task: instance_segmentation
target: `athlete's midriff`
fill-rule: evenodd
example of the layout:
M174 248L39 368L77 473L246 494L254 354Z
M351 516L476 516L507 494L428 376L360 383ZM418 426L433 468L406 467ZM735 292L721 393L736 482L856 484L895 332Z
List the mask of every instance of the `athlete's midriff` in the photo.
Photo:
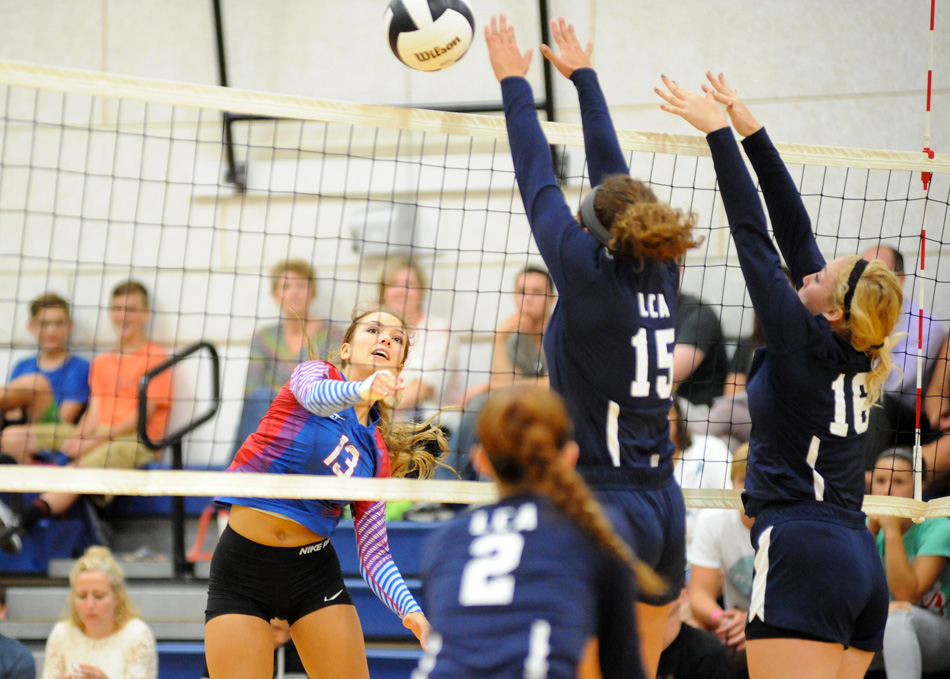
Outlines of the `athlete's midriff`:
M231 529L248 539L263 545L275 547L297 547L311 544L323 540L323 536L318 535L308 528L290 519L268 512L261 511L253 508L237 505L232 505L229 516L228 522Z

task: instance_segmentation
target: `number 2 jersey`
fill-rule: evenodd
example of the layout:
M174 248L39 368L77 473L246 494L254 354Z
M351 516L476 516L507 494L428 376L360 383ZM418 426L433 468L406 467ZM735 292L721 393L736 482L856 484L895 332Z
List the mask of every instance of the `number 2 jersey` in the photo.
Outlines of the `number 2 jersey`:
M871 366L870 359L833 331L826 317L809 312L780 269L780 259L769 235L760 199L729 127L707 135L734 242L752 302L766 339L766 347L757 349L749 373L748 392L752 427L744 499L747 513L753 517L765 506L802 501L825 501L849 510L861 510L864 494L864 434L868 425L866 378ZM777 243L787 263L797 288L805 277L826 266L811 229L810 220L799 193L779 155L763 128L742 142L761 185Z
M309 361L296 366L288 382L277 395L255 433L248 438L239 450L227 471L281 474L303 474L348 477L389 477L390 463L387 449L377 428L378 414L373 408L368 425L361 425L352 406L364 400L358 393L360 382L348 382L336 367L323 361ZM236 504L283 516L308 528L318 535L328 539L339 523L343 506L352 504L361 575L380 600L401 618L409 613L421 610L411 595L391 557L385 523L385 502L274 498L245 498L218 496L215 502L227 506Z
M508 132L517 180L534 239L557 287L559 297L543 338L552 388L564 397L581 451L577 470L596 486L595 470L619 466L637 472L631 480L645 487L664 485L672 476L673 445L670 439L668 415L671 406L673 353L677 317L678 267L672 262L615 259L594 237L579 226L558 185L552 166L550 150L537 119L531 87L523 77L508 77L501 82ZM594 70L580 68L570 77L578 89L591 183L599 184L606 174L629 174Z
M542 496L525 494L507 497L495 505L476 508L448 522L431 536L424 549L422 563L427 616L433 628L427 652L411 679L576 679L578 664L590 638L598 637L603 678L643 678L634 618L634 575L627 565L595 544L575 522Z

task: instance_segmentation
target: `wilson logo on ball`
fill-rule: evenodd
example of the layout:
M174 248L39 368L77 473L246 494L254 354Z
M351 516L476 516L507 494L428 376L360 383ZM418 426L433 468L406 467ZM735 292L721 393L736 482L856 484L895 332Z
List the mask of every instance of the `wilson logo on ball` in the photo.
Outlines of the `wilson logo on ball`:
M416 59L420 61L428 61L426 60L437 58L445 54L454 47L461 44L461 38L456 37L453 41L443 47L435 47L434 49L427 51L415 53Z
M420 71L433 71L449 67L465 54L472 41L474 30L474 17L468 5L462 0L391 0L384 16L384 26L390 46L395 56L406 65Z

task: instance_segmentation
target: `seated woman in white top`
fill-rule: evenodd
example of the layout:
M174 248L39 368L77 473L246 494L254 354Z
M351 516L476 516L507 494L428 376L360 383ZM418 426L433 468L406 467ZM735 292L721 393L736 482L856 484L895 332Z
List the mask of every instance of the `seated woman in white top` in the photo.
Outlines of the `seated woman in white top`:
M42 679L61 679L66 676L75 679L158 679L158 661L154 636L148 626L137 616L138 612L128 595L122 571L109 550L101 546L93 546L88 549L70 571L70 592L68 602L68 618L55 625L47 641Z

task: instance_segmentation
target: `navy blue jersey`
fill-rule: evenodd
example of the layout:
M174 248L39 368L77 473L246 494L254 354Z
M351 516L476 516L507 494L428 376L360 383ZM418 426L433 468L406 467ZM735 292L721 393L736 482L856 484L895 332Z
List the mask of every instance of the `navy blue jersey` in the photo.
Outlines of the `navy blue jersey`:
M433 628L428 652L414 678L574 679L585 648L592 638L598 637L603 677L643 678L634 615L634 577L629 567L594 543L583 530L542 496L522 495L505 498L498 504L477 508L450 521L431 536L423 552L422 567L427 617Z
M539 125L530 86L524 78L510 77L502 82L503 101L517 180L535 241L557 287L559 297L544 336L544 350L548 359L551 387L563 397L575 427L575 436L580 448L579 471L587 467L623 467L643 470L656 479L671 479L673 446L669 436L668 412L671 405L673 356L677 315L678 268L671 262L614 259L594 237L580 228L557 183L547 142ZM628 173L594 71L580 68L571 76L579 91L591 181L597 185L606 173Z
M767 505L800 501L826 501L853 511L861 509L864 493L864 435L868 422L866 379L871 366L869 358L835 333L822 315L811 315L780 270L780 258L769 236L765 216L759 197L730 130L726 127L707 136L741 267L754 307L764 333L767 347L757 349L749 374L748 392L752 429L744 497L747 511L752 516ZM803 202L778 153L763 128L742 142L761 184L777 242L798 288L804 277L822 269L826 263L818 249Z

